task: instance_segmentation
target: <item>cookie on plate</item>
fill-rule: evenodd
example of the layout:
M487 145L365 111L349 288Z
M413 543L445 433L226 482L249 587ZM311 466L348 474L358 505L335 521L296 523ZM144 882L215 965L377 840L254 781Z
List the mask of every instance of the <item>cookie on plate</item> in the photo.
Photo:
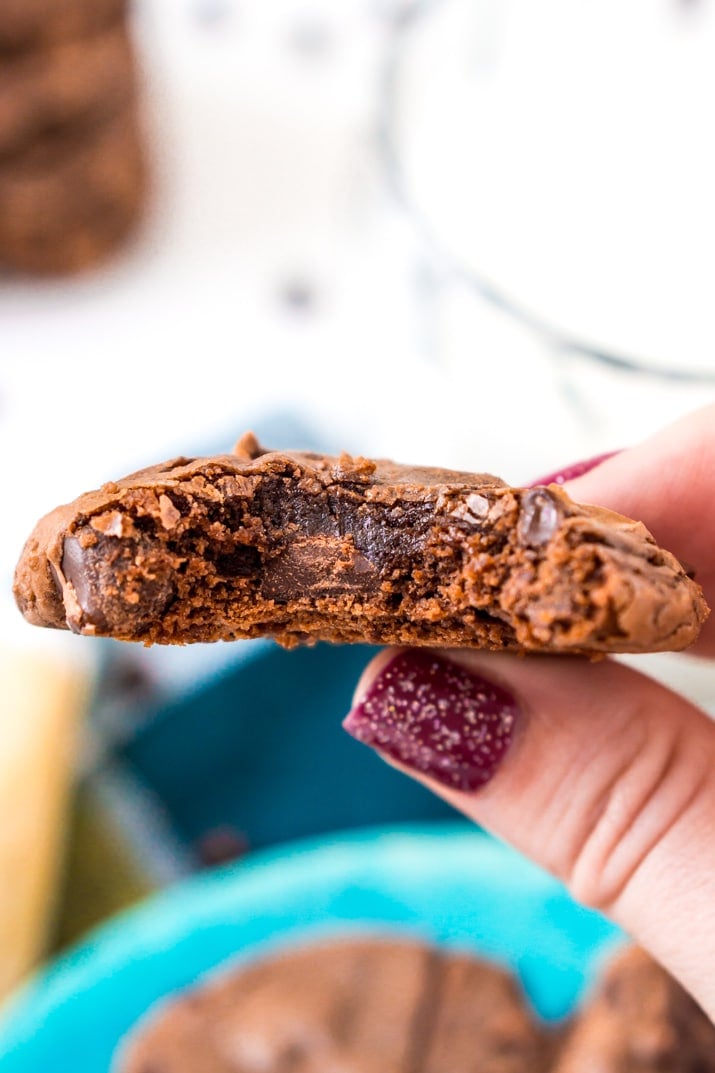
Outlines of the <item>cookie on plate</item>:
M103 486L44 517L28 541L16 572L15 593L20 608L31 623L149 643L180 643L270 635L286 646L317 641L463 646L558 653L640 652L683 649L695 640L708 611L700 589L672 554L659 547L643 525L605 509L575 504L559 487L513 488L493 476L310 453L265 451L249 433L232 454L210 458L178 458Z
M152 1015L122 1047L116 1073L195 1073L198 1069L227 1073L323 1073L327 1071L379 1070L383 1073L452 1073L472 1070L486 1073L543 1073L552 1049L549 1035L535 1025L515 981L506 972L472 957L447 954L417 943L366 939L321 944L282 953L237 970L172 1001Z

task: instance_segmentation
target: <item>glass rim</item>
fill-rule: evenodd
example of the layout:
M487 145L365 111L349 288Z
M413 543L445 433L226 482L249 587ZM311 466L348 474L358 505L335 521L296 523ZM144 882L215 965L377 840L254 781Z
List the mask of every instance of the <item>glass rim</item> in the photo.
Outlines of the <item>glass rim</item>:
M379 73L377 127L376 134L378 158L388 190L424 244L455 279L459 279L495 308L529 331L550 350L586 358L598 364L619 372L653 377L675 383L695 385L715 384L715 370L680 367L651 361L618 348L604 347L563 329L515 297L506 286L471 268L438 237L427 215L411 197L399 147L398 89L401 65L411 35L427 14L444 4L446 0L414 0L392 23Z

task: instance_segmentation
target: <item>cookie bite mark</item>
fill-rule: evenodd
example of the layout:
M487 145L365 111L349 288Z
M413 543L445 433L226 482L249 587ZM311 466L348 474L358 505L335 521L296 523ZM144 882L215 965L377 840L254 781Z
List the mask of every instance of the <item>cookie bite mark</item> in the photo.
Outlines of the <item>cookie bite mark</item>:
M171 643L271 636L284 645L318 641L481 647L502 650L588 653L677 649L693 642L708 611L699 588L639 523L602 509L575 504L560 488L511 489L496 477L342 456L267 451L249 434L232 455L173 460L104 486L44 518L29 541L16 573L16 596L29 621L146 642Z

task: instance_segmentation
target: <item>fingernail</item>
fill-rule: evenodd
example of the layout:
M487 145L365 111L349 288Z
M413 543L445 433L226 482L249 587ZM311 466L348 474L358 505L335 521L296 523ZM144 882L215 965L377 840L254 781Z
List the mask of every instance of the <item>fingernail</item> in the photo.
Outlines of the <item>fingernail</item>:
M510 745L519 709L513 697L502 688L452 662L423 649L400 652L379 674L366 694L343 722L343 726L353 737L404 766L438 781L451 789L473 792L486 785L498 769Z
M603 453L586 460L574 463L558 471L547 475L529 483L526 487L532 487L546 485L554 483L560 485L588 473L607 460L620 453L619 449Z

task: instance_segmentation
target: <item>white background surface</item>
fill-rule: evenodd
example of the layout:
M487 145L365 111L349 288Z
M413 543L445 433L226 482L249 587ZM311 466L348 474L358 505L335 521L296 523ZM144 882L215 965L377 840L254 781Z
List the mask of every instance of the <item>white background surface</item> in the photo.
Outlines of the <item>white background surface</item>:
M560 0L443 0L428 6L407 37L399 67L397 142L409 192L444 245L471 269L485 275L528 308L572 335L663 365L715 370L715 321L712 298L715 275L715 147L709 134L715 87L715 5L703 0L601 0L597 3Z

